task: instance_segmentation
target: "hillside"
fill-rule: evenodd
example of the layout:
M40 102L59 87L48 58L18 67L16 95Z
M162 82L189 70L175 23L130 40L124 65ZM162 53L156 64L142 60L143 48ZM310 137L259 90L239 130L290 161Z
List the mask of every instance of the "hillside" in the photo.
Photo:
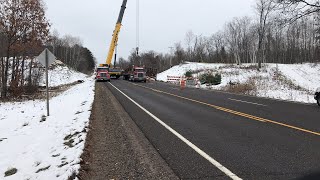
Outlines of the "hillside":
M222 80L220 85L210 85L202 84L200 88L206 88L210 89L221 90L243 94L271 98L308 103L314 103L315 101L313 98L314 92L320 85L320 64L313 64L309 63L301 64L264 64L262 69L259 72L253 64L232 65L226 64L218 64L196 63L187 62L187 63L175 66L157 75L157 80L167 82L167 76L183 76L188 71L192 71L192 75L195 79L205 73L222 74Z

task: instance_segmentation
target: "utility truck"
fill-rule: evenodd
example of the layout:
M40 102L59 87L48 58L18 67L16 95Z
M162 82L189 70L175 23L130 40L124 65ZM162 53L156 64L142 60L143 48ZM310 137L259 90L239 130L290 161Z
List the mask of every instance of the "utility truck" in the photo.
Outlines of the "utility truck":
M109 68L108 71L111 77L119 78L121 75L122 70L118 68L112 67L112 63L111 63L118 41L118 39L120 31L122 24L121 24L123 19L124 13L126 8L127 0L123 0L123 1L118 18L115 28L113 32L112 40L111 41L107 58L105 64L103 64L104 67L108 67ZM116 53L115 55L115 62L116 60Z

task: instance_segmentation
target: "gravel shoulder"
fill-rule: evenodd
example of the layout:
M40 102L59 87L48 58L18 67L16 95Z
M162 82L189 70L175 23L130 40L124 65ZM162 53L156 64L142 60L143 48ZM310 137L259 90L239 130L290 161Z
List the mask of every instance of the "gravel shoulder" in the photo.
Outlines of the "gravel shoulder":
M95 99L90 120L89 131L86 140L85 150L81 158L82 158L80 173L77 177L81 180L128 179L178 179L178 178L141 131L120 104L108 88L101 81L96 84L96 90Z

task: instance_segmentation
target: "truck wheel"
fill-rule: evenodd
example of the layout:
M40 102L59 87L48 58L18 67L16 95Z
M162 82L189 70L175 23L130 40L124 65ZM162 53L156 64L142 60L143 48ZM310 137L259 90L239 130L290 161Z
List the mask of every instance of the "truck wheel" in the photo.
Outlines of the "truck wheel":
M146 83L146 80L144 80L144 83Z
M320 107L320 95L317 99L317 103Z

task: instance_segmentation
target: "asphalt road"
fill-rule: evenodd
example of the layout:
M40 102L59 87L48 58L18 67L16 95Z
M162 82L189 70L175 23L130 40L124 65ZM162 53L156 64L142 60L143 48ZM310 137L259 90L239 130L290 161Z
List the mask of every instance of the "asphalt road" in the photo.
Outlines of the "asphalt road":
M86 139L84 152L81 157L81 166L80 173L76 176L80 180L85 180L138 179L159 179L174 180L178 179L172 170L146 138L130 117L125 111L110 91L103 83L97 82L95 88L95 98L91 112L90 121L88 129L89 129ZM68 179L75 179L75 177L71 177Z
M157 82L149 83L133 83L121 80L114 80L110 83L104 83L105 87L109 89L155 148L177 176L182 179L228 179L232 178L253 179L320 179L320 109L315 105L307 105L232 94L222 92L194 89L181 90L175 86ZM157 118L168 126L158 123ZM150 114L140 108L145 108ZM172 128L170 132L167 127ZM172 130L180 135L174 134ZM184 141L181 137L188 141Z

